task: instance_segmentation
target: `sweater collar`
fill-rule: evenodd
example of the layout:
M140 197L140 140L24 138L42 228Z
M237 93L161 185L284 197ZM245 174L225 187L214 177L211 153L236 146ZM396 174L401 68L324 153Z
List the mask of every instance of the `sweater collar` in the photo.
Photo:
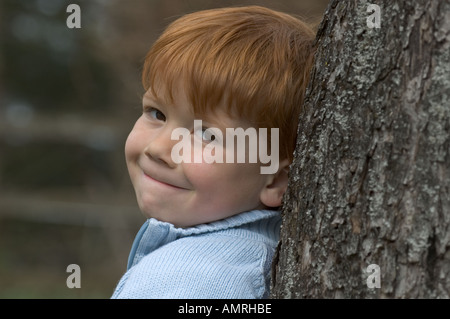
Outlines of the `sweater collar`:
M195 235L224 230L241 226L265 219L269 219L280 215L279 211L265 210L253 210L235 215L228 218L205 224L202 224L187 228L176 228L173 224L157 220L153 218L147 219L139 231L133 243L128 262L128 269L136 264L146 255L158 248L180 238Z

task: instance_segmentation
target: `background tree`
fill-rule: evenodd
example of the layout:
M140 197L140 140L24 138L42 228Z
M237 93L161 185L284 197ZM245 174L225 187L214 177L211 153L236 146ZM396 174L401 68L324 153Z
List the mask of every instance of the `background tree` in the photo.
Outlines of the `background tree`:
M368 1L331 1L318 31L316 59L300 122L294 161L284 202L281 239L273 267L272 298L421 298L450 297L450 9L450 0L423 0L419 1L376 1L380 9L380 28L374 27L376 12ZM369 288L367 267L372 264L379 264L380 288Z

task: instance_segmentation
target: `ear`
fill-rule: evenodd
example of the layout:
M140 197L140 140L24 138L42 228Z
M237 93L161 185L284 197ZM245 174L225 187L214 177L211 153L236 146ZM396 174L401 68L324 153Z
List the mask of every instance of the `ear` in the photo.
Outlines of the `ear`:
M288 174L290 162L286 158L280 162L278 170L275 174L268 175L267 182L266 186L262 190L260 194L260 200L265 206L270 207L277 207L281 206L282 199L285 192L287 188L288 182Z

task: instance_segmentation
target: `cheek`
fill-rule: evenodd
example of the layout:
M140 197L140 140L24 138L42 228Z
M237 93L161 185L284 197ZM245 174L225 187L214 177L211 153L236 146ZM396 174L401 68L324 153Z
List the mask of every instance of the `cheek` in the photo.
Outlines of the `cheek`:
M138 163L141 155L145 147L143 142L145 141L144 137L139 130L133 129L128 136L126 141L124 150L125 152L125 159L128 172L132 182L134 183L138 173Z
M142 129L139 128L139 119L138 121L133 128L129 134L126 140L125 145L125 154L127 161L132 159L138 155L142 150L144 146L144 137L142 133Z
M227 197L239 200L243 196L248 198L253 197L253 193L257 194L262 185L259 173L259 166L221 163L207 164L203 163L199 164L192 163L185 166L184 171L186 176L197 191L203 196L212 199L219 197L223 199Z
M138 158L137 153L136 146L132 138L129 136L125 144L125 157L126 165L128 169L128 173L133 181L134 175L134 171L133 167L135 166L134 163L136 163Z
M210 188L217 180L220 176L220 170L217 170L214 166L214 164L196 163L182 163L183 167L183 171L186 177L194 187L197 190L204 190Z
M125 142L125 147L124 152L125 150L125 156L127 160L133 152L133 142L132 131L128 136Z

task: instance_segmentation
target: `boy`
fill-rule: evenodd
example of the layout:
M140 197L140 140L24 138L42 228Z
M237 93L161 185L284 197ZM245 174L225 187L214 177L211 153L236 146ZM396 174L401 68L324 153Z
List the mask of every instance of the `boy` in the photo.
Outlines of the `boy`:
M313 58L314 32L305 24L292 16L257 6L207 10L186 15L173 22L153 45L145 59L143 74L143 82L146 92L143 98L143 115L138 119L127 140L125 150L127 166L140 208L147 220L140 230L133 244L128 262L128 269L117 286L112 298L267 298L269 293L271 261L279 238L280 215L277 209L281 205L288 179L287 173L295 145L297 122ZM251 153L250 145L245 145L246 161L230 161L235 156L225 157L233 150L221 140L227 128L276 128L279 135L279 162L275 173L261 174L261 160L250 162ZM174 147L179 143L173 133L181 128L188 129L193 148L185 148L175 157ZM211 161L206 158L222 154L228 161ZM197 152L204 152L200 161L192 161ZM259 134L259 146L270 141ZM195 125L200 118L202 126Z

